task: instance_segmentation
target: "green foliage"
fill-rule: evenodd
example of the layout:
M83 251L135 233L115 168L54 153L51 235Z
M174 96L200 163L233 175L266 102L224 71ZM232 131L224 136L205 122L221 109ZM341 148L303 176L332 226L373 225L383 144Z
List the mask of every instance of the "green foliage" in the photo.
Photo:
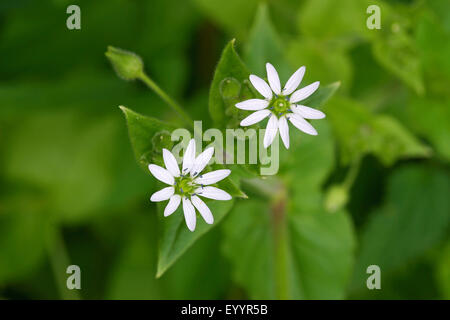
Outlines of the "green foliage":
M419 141L406 129L392 117L385 115L375 115L356 102L346 98L335 98L329 104L326 110L333 125L336 135L340 142L342 154L342 160L346 165L353 160L358 158L367 153L372 153L378 157L380 161L386 165L391 165L400 158L421 157L426 157L430 156L430 150Z
M248 78L250 74L247 68L237 54L234 47L235 40L231 40L223 51L220 59L214 74L213 80L210 88L209 101L209 108L210 114L216 125L220 127L224 127L226 122L226 114L231 113L233 109L237 109L234 106L236 102L251 98L250 86L249 83ZM228 88L232 86L233 89Z
M450 190L450 179L448 172L414 165L410 165L400 169L391 176L388 183L388 191L383 204L373 215L362 235L359 257L356 264L352 285L353 290L361 288L365 285L366 273L366 267L372 264L378 264L385 275L394 272L400 267L419 257L427 250L444 238L450 222L450 203L448 197Z
M266 4L260 4L256 13L247 44L244 57L247 65L254 75L255 74L265 77L266 70L265 65L267 61L275 65L281 78L288 78L291 74L290 70L285 63L284 54L284 50L282 42L270 20L268 8Z
M184 218L183 211L181 206L170 216L161 221L164 229L159 234L158 264L157 269L156 276L160 277L189 247L205 233L218 224L230 210L233 204L233 201L208 201L207 203L214 215L214 224L210 225L205 223L199 215L195 232L191 232L186 228ZM162 218L162 206L159 206L160 215Z
M124 113L127 123L130 138L136 158L145 169L149 163L157 162L161 162L162 152L162 148L170 148L170 131L176 128L176 127L151 117L141 115L125 107L121 106L120 108Z
M1 4L0 117L0 297L8 299L65 299L78 297L65 289L65 266L77 263L82 269L82 290L78 296L88 299L274 299L447 299L449 295L449 158L450 6L447 0L422 1L296 0L259 1L219 0L90 1L82 4L82 30L69 32L64 24L65 1L51 1L40 3L10 0ZM308 121L318 130L318 136L309 136L290 126L290 149L280 148L279 172L273 177L260 177L260 165L211 165L206 171L228 167L233 173L217 185L233 196L231 201L205 200L216 221L208 226L198 214L195 233L187 230L181 207L169 217L163 218L164 202L154 206L147 198L162 186L148 173L148 163L163 164L161 149L174 147L169 134L183 122L191 129L192 120L203 120L202 128L234 129L249 112L237 109L234 103L260 96L248 81L251 73L266 79L265 62L271 62L278 71L282 85L299 66L307 66L301 86L320 80L320 88L301 104L324 111L326 119ZM367 290L367 267L373 263L382 267L382 290ZM366 8L373 3L381 7L381 29L368 30ZM143 82L124 82L114 76L109 59L118 75L126 80L138 78ZM126 121L116 108L120 104ZM265 122L252 127L265 128Z

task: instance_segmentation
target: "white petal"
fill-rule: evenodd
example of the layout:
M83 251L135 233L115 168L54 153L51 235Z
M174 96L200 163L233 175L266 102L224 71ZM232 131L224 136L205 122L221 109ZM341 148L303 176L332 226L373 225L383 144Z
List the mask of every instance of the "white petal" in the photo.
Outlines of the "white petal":
M230 200L232 197L226 192L218 188L210 186L206 186L206 187L199 188L195 190L195 193L200 196L216 200Z
M266 109L258 111L257 111L251 114L242 120L240 123L241 126L249 126L259 122L271 114L271 111Z
M186 149L183 158L182 171L183 175L189 173L193 165L195 160L196 148L195 143L195 139L191 139Z
M308 97L316 91L320 84L319 80L303 88L296 91L291 95L290 100L291 103L295 103L302 100L306 99Z
M203 218L207 224L211 224L215 221L214 220L213 216L208 206L198 197L194 195L194 196L191 197L192 204L195 206L200 213Z
M203 152L195 159L194 164L191 171L191 176L196 176L204 169L211 159L212 156L214 152L214 148L210 147Z
M171 196L169 201L167 205L164 210L164 216L166 217L172 214L178 207L181 201L181 197L182 196L174 194L176 195Z
M250 99L236 104L235 106L240 109L245 110L250 110L254 111L259 110L266 108L269 104L269 101L261 99Z
M325 118L325 114L321 111L306 106L300 105L291 105L291 108L293 112L299 115L303 118L308 119L320 119Z
M185 220L187 226L190 231L194 231L196 226L196 216L195 209L192 204L190 200L185 197L184 196L182 200L183 202L183 208Z
M266 63L266 67L267 75L270 87L271 87L272 91L279 95L281 94L281 89L280 80L277 72L273 65L269 63Z
M285 116L282 116L279 120L278 122L280 133L281 138L286 148L289 149L289 127Z
M195 179L195 183L203 185L209 185L217 182L222 180L228 176L231 172L231 170L225 169L221 169L219 170L213 171L202 175Z
M284 88L282 92L283 95L288 95L295 91L301 82L305 72L305 68L306 67L302 66L291 76L284 87Z
M175 183L174 178L172 174L167 170L157 165L153 164L149 164L148 167L153 176L159 180L167 184L172 185Z
M158 191L153 194L152 195L150 199L153 202L158 202L167 200L172 197L172 196L174 193L174 187L167 187Z
M250 77L249 78L252 84L259 93L269 100L272 98L272 91L268 84L262 79L259 77L255 75L250 75Z
M266 129L264 139L264 148L266 148L271 145L276 135L278 128L278 120L276 116L272 114L272 115L269 120Z
M317 132L312 125L300 116L296 114L288 114L288 118L292 124L300 130L308 134L313 135L317 135Z
M180 171L176 159L170 151L166 149L163 149L163 157L165 165L167 169L174 177L178 177L180 175Z

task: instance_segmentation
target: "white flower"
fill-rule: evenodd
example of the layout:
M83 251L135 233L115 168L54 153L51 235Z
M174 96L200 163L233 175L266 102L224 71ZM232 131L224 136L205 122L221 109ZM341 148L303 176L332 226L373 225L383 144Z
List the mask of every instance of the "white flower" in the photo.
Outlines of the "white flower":
M256 111L241 121L240 126L249 126L261 121L267 117L270 116L266 129L264 140L264 147L266 148L271 145L279 129L281 138L286 148L289 148L289 134L288 119L295 127L308 134L317 136L317 132L306 119L320 119L325 117L324 113L318 110L302 105L297 103L307 98L315 92L321 83L317 81L305 87L295 91L300 84L305 72L305 67L303 66L296 71L289 79L282 90L281 87L278 73L270 63L266 63L267 76L269 84L262 79L255 75L250 75L249 79L255 88L265 99L251 99L235 104L238 109Z
M148 168L153 176L159 180L169 185L169 186L156 192L151 196L150 200L154 202L169 200L164 212L165 217L171 215L179 206L182 201L182 203L186 224L190 231L194 231L196 226L196 208L207 224L212 224L214 221L213 215L208 207L199 196L216 200L230 200L231 196L226 192L210 185L215 183L227 177L232 172L227 169L216 170L205 174L199 175L209 162L214 152L214 148L210 147L196 157L196 149L195 140L191 139L186 149L183 157L182 170L180 171L176 160L174 156L169 150L163 148L163 158L166 169L154 164L149 164Z

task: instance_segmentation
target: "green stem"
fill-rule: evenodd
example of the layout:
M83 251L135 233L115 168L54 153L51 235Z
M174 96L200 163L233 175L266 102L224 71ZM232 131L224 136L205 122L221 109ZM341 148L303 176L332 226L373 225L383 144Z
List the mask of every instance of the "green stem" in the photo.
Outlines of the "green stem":
M276 285L275 289L277 299L290 299L290 287L288 273L289 264L288 235L286 211L287 193L285 186L282 181L274 177L262 180L258 178L250 179L242 179L241 183L244 188L250 192L269 200L271 207L270 211L273 229L274 270L274 276Z
M276 224L274 233L275 247L275 265L276 285L276 289L277 299L283 300L287 300L290 296L289 292L288 269L288 253L287 228L285 219L283 217L282 221L278 221L277 226Z
M68 275L66 274L66 270L70 263L66 248L64 242L63 238L58 227L54 227L54 232L50 232L47 241L47 249L51 265L55 279L61 298L65 300L77 300L82 299L76 289L74 290L69 290L66 285L66 282Z
M361 163L361 157L357 157L352 163L348 171L344 181L342 184L347 190L350 190L359 172L360 167Z
M191 118L177 102L175 101L166 93L151 79L143 72L140 76L139 79L140 79L151 89L157 94L159 95L161 99L165 101L183 120L192 130L194 128L193 124L193 120Z

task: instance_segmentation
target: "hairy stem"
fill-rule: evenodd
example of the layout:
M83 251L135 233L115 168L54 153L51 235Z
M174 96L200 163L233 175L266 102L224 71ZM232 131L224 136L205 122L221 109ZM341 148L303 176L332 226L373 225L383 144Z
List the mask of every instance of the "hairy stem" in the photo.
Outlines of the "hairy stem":
M151 79L143 72L140 76L139 78L152 90L173 109L188 126L192 129L194 128L193 125L193 121L191 118L178 103L174 100L165 92Z

